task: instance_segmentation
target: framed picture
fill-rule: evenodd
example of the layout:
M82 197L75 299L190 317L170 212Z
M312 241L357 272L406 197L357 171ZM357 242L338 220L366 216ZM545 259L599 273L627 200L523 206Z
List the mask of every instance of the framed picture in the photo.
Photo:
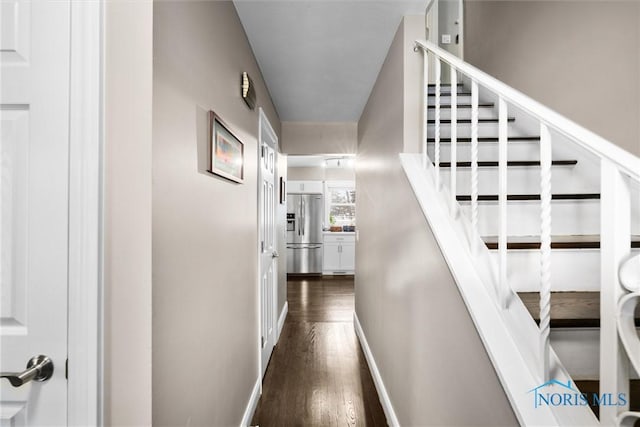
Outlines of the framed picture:
M212 111L210 111L210 142L211 146L210 159L210 172L227 179L239 183L244 182L244 144L232 133L221 119Z

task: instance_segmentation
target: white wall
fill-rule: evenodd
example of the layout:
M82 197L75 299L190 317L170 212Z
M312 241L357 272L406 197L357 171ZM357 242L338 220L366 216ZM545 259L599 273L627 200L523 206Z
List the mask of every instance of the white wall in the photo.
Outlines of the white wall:
M160 426L230 426L239 424L259 374L258 359L259 329L257 255L258 240L257 165L258 109L251 112L240 97L240 74L246 70L255 82L258 106L263 107L276 133L280 134L280 123L233 4L228 1L189 2L177 1L161 1L154 4L153 144L153 424ZM208 110L214 110L245 145L245 180L243 184L233 183L208 173Z
M357 145L357 123L353 122L282 122L282 131L281 146L284 153L291 154L355 154Z
M413 40L423 33L423 17L405 17L398 31L358 124L359 143L356 167L357 203L359 239L356 245L356 311L401 425L440 426L466 425L517 425L517 421L437 243L422 213L399 162L398 153L415 148L416 142L411 120L406 121L405 114L420 111L420 99L406 94L420 92L421 80L411 77L422 70L405 68L422 64L414 61Z
M130 2L105 2L105 60L104 89L105 102L104 121L105 142L104 189L105 240L104 257L104 408L105 426L150 426L152 419L152 350L151 345L152 329L151 188L152 116L152 41L153 3L149 1Z
M636 155L640 155L640 53L640 2L636 1L465 1L465 59L474 65Z
M334 168L312 167L290 167L288 170L288 180L318 180L323 181L327 180L338 181L342 181L346 180L353 181L355 180L355 170L352 168Z

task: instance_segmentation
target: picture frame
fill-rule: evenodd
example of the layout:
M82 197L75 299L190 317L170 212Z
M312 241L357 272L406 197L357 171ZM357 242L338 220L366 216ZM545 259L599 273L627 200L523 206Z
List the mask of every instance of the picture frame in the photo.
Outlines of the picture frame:
M239 183L244 183L244 145L214 111L210 111L210 132L209 137L210 149L209 172L234 182Z

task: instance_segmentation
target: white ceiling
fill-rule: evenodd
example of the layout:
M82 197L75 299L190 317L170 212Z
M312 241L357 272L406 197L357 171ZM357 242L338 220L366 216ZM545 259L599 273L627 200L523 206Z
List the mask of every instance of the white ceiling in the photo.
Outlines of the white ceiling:
M414 1L388 0L377 1L355 0L327 0L253 1L235 0L235 5L280 117L284 121L355 121L359 119L402 17L424 13L426 0Z

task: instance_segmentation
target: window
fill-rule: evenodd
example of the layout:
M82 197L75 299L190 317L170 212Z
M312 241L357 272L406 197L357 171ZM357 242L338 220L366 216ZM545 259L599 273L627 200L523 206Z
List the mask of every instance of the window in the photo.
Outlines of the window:
M355 225L356 220L355 211L356 196L355 187L355 183L351 181L326 181L326 210L327 216L325 220L327 224L336 226Z

